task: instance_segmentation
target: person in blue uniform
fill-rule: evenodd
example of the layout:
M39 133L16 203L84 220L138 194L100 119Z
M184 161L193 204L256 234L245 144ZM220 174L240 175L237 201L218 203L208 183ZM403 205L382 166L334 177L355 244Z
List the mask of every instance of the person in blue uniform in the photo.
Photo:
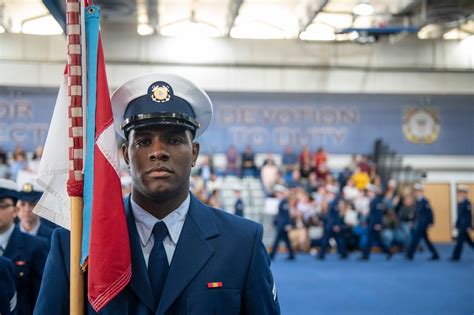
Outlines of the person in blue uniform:
M17 214L17 210L15 206L18 196L16 190L16 183L4 179L0 179L0 253L13 262L14 267L15 283L17 291L17 305L19 315L31 315L36 301L40 286L48 248L46 241L37 237L23 233L14 223Z
M430 260L439 260L439 255L436 249L430 240L428 234L428 230L434 223L434 219L432 209L429 202L424 195L424 188L422 184L416 183L414 187L416 199L415 208L415 217L414 228L412 232L412 238L411 243L406 256L407 260L413 260L415 252L421 240L423 239L432 255Z
M11 261L4 257L0 256L0 314L5 315L13 315L17 314L16 309L17 301L17 297L15 284L14 277L13 265Z
M288 198L288 192L287 188L281 185L276 185L274 188L275 194L279 201L278 208L278 212L273 221L277 233L273 244L271 253L270 254L270 258L273 260L277 252L280 243L282 240L285 244L288 252L287 260L294 260L295 257L288 234L289 231L292 227L293 223L290 214L290 208Z
M234 189L235 193L236 200L234 204L234 214L241 217L244 217L244 211L245 207L241 197L241 190L238 188Z
M116 130L124 139L123 154L132 178L132 193L125 201L125 205L132 261L132 276L128 285L100 311L102 315L132 314L137 315L162 314L266 314L271 315L280 313L276 288L270 268L270 260L262 242L263 228L259 224L204 205L189 192L191 167L195 166L200 147L196 140L209 125L212 115L212 104L207 94L191 82L179 76L167 74L148 74L126 82L113 93L112 100ZM55 230L35 313L39 315L69 314L69 231L60 228ZM91 305L86 302L86 314L96 314Z
M455 226L458 230L458 234L456 244L450 260L455 261L459 261L461 257L464 241L474 250L474 241L470 238L469 231L472 227L472 208L471 203L468 199L468 194L469 190L467 186L463 185L459 185L457 188L457 196L458 200L457 207L457 218Z
M42 192L35 190L33 184L29 183L24 183L21 188L19 195L19 199L17 203L18 211L18 216L19 220L18 224L20 231L35 236L41 237L47 240L48 246L49 246L54 228L53 228L42 220L39 216L32 212L42 195Z
M320 260L324 260L326 254L329 247L329 239L334 238L337 245L337 249L341 259L347 259L347 254L346 247L344 237L342 232L343 230L344 221L339 212L338 203L339 205L338 189L334 186L327 186L328 206L328 211L322 216L323 224L324 224L323 237L321 243L321 249L317 257Z
M363 251L361 259L364 260L368 260L370 256L370 252L373 245L374 241L380 246L383 251L387 256L387 259L390 259L392 255L390 250L383 241L381 236L383 219L384 211L384 203L383 196L378 193L378 189L375 185L369 184L367 188L368 190L368 195L370 199L370 209L369 214L367 219L368 233L368 241Z

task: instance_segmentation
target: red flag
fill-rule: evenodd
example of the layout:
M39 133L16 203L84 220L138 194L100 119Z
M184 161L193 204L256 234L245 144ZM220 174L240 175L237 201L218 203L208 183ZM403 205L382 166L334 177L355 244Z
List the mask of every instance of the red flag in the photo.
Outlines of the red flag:
M129 239L119 174L119 163L111 105L105 67L101 38L99 38L97 61L97 85L95 131L94 168L92 214L89 257L88 262L88 300L97 312L101 309L129 283L131 276L131 260Z

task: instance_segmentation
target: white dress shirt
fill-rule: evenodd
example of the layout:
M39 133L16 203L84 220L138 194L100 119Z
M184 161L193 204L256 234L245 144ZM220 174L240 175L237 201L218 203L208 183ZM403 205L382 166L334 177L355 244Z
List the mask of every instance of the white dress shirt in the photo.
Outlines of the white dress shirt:
M4 250L5 251L8 244L10 238L14 230L15 226L13 223L10 228L6 231L5 232L0 234L0 246L2 249L0 255L3 255Z
M148 267L148 262L150 254L154 244L154 238L152 232L155 224L160 221L164 222L168 230L168 236L162 241L166 252L169 265L171 263L184 223L187 214L189 209L190 201L190 193L185 200L177 209L173 211L161 220L158 219L142 208L131 197L131 205L138 233L146 266Z

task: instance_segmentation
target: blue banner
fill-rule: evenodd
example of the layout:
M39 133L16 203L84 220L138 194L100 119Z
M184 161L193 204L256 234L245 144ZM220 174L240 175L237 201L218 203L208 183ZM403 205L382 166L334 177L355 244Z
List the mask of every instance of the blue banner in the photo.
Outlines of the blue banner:
M202 153L224 153L232 143L242 150L249 143L256 152L268 152L281 153L286 145L290 145L296 148L308 145L314 150L323 145L329 153L340 154L367 153L372 152L374 140L381 138L395 151L401 154L437 154L474 155L474 95L426 95L346 94L260 93L226 92L209 92L214 105L214 117L208 130L200 139ZM0 146L8 150L13 150L16 145L21 145L30 152L35 146L44 144L56 97L57 89L44 89L24 88L0 88Z
M58 89L49 89L22 87L23 88L4 87L0 87L0 147L8 151L13 151L16 146L20 146L24 148L28 151L34 151L35 147L39 145L44 145L57 96ZM59 72L58 77L58 86L62 76Z
M267 152L282 153L285 146L289 145L297 148L308 145L314 150L321 146L325 147L328 152L337 154L372 153L374 141L380 137L395 151L402 154L474 154L474 95L434 95L430 96L410 95L327 94L259 93L236 93L220 92L210 94L215 106L214 116L210 128L200 140L203 150L208 153L223 152L233 143L240 151L248 144L252 146L256 152Z

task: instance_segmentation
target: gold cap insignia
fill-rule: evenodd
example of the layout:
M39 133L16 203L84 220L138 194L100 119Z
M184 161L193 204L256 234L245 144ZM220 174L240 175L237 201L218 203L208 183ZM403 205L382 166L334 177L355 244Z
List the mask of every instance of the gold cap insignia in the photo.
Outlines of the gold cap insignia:
M28 183L25 183L22 188L23 191L29 193L33 191L33 187L32 184Z
M171 96L170 93L169 89L167 86L161 85L157 85L153 87L151 91L151 97L153 101L161 103L169 101Z

